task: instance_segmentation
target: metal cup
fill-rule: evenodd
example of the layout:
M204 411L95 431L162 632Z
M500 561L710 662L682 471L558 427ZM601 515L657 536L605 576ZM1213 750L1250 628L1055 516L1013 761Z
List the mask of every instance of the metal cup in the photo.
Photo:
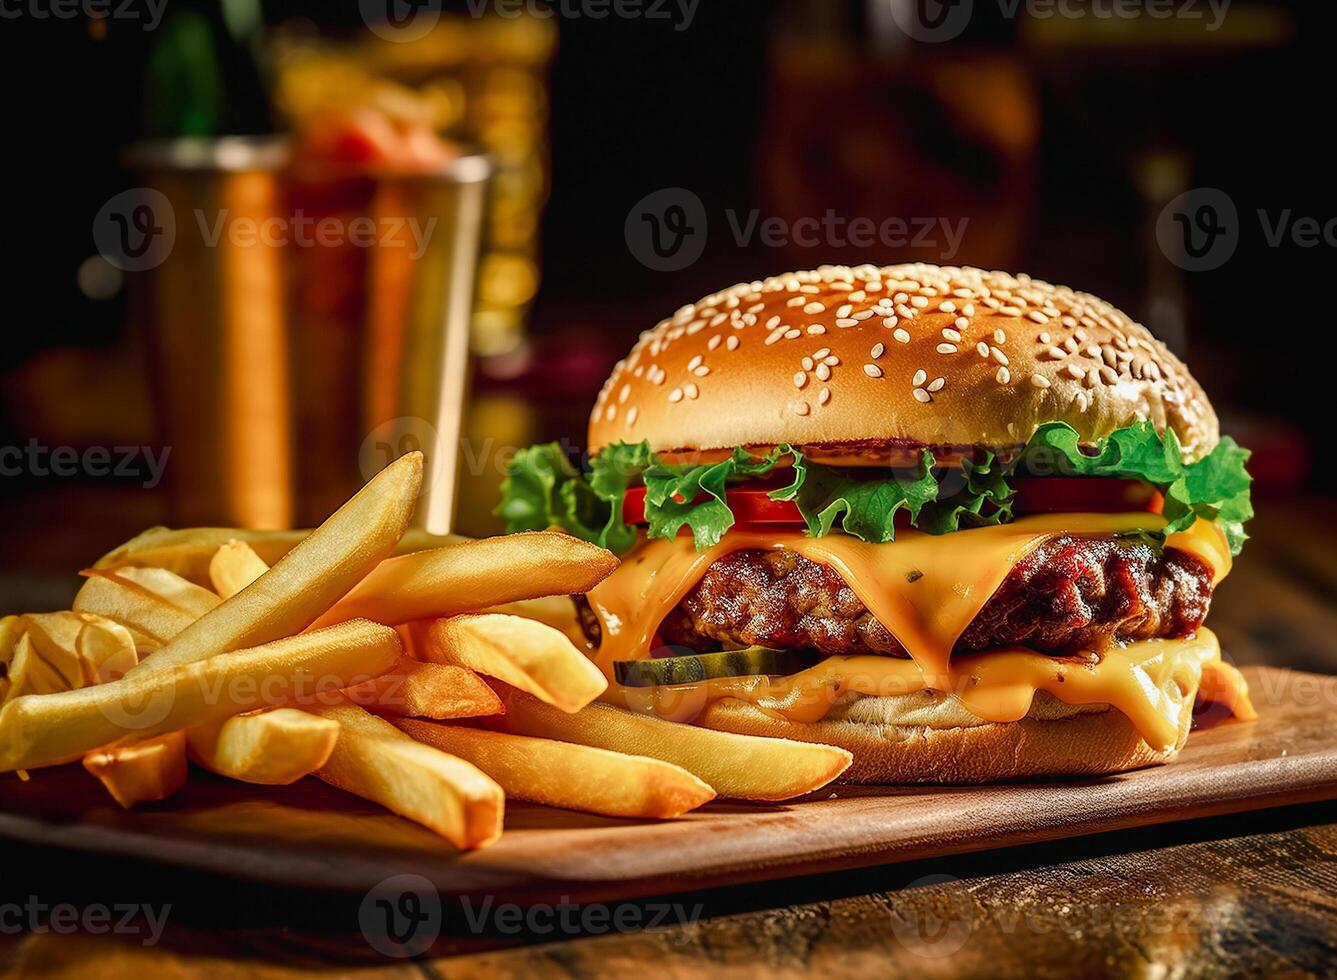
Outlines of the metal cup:
M173 237L138 278L133 308L149 329L161 436L172 449L168 471L177 521L255 527L311 526L326 517L370 476L405 451L421 449L428 458L417 523L437 533L451 529L455 507L458 451L468 376L468 342L489 165L486 158L468 153L429 173L376 172L295 164L283 140L226 138L142 143L128 154L142 186L135 192L154 209L152 226L173 229Z

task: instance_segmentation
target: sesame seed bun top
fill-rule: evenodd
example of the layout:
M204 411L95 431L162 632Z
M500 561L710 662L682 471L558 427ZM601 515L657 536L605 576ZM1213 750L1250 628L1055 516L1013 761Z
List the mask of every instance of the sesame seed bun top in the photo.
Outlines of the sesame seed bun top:
M1218 421L1209 401L1183 364L1143 327L1100 298L1019 275L921 264L890 266L829 266L739 284L683 307L647 332L615 368L598 396L588 427L591 453L611 442L648 440L653 451L663 454L794 444L819 457L850 462L910 463L922 447L934 447L940 461L975 447L1005 452L1022 446L1038 425L1055 420L1072 424L1084 442L1094 443L1114 430L1144 420L1175 432L1189 461L1207 454L1218 441Z

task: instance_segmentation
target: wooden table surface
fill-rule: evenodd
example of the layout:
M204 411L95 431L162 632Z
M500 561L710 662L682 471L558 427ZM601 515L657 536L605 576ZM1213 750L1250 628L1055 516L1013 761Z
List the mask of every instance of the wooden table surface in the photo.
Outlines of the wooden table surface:
M173 871L117 858L93 858L39 848L8 848L0 865L0 974L19 976L139 977L354 975L358 977L596 975L648 971L669 976L898 974L931 976L1204 975L1332 975L1337 963L1337 804L1325 802L910 863L669 896L609 907L546 907L531 913L527 929L520 910L443 904L440 934L427 957L414 962L392 960L371 949L361 929L364 895L304 892ZM1217 594L1210 620L1230 655L1241 664L1275 664L1337 674L1337 502L1287 501L1262 505L1241 562ZM58 907L45 933L22 928L34 903ZM106 930L133 908L124 929ZM166 919L156 942L149 922Z

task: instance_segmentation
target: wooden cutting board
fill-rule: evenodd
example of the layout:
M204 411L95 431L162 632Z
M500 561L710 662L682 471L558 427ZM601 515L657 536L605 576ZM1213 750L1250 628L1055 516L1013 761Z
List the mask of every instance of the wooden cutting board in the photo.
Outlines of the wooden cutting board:
M183 792L165 802L122 813L77 766L37 772L28 784L6 776L0 784L0 838L98 852L298 887L366 890L389 876L409 872L425 876L445 895L484 894L519 901L608 901L979 850L1337 797L1337 678L1264 667L1245 670L1261 719L1250 723L1229 722L1195 732L1178 760L1171 765L1100 779L970 787L830 787L811 798L784 804L716 802L675 821L621 821L508 801L505 835L493 847L462 855L428 831L309 778L290 788L250 787L195 771Z

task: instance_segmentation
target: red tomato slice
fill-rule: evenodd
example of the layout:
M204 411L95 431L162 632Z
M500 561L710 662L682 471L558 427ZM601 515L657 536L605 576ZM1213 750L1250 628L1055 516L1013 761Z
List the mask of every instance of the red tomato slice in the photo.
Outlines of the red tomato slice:
M1137 511L1161 513L1164 499L1157 490L1141 481L1129 479L1067 477L1017 477L1010 481L1016 492L1014 511L1019 514L1061 512L1118 513ZM803 524L803 518L794 502L774 500L767 496L772 487L736 487L727 490L726 498L738 525L763 524ZM642 486L629 488L624 498L623 519L630 524L646 523L644 504L646 489Z

